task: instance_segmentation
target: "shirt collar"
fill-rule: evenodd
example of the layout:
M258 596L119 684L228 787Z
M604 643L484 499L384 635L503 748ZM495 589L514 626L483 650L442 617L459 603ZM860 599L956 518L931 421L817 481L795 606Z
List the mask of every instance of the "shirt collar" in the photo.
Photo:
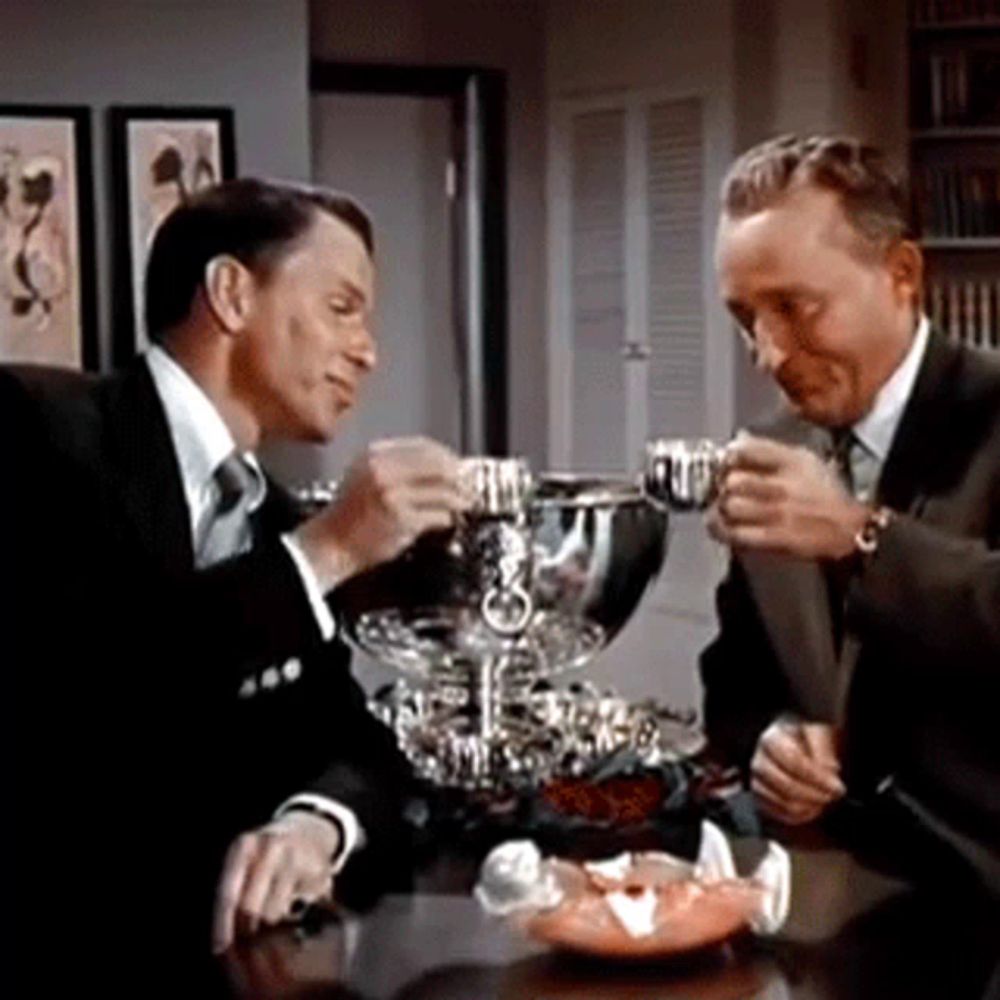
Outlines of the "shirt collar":
M199 385L167 351L158 345L152 345L146 353L145 357L154 385L162 403L174 443L186 496L196 496L214 485L214 473L219 464L236 449L235 441L217 409ZM254 495L249 504L249 510L254 510L263 502L266 486L262 471L253 453L245 452L241 455L254 472Z
M852 429L856 439L880 462L884 462L888 454L904 410L912 392L928 344L930 323L926 316L922 316L912 343L905 357L890 377L880 389L870 410Z

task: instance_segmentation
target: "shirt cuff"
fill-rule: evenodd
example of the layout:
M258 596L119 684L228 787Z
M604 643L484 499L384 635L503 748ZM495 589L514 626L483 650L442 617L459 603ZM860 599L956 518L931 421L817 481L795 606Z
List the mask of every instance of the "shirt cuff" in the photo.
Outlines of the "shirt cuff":
M335 636L337 628L336 622L325 600L316 575L305 554L292 534L283 534L281 540L296 566L324 641L329 641Z
M331 860L332 874L337 875L343 869L352 853L363 849L367 842L364 831L353 811L342 804L325 796L313 793L300 793L291 797L279 806L274 815L275 820L296 809L303 809L327 817L342 830L342 842L335 856Z

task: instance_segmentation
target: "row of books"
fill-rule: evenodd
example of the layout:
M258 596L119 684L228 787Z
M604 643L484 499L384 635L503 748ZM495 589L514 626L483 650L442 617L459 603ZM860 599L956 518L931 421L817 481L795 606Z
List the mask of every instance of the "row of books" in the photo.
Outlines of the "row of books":
M977 347L1000 350L1000 280L939 280L928 283L926 309L934 325L956 341L962 341Z
M924 237L979 237L1000 236L1000 168L950 164L915 168L912 177L914 209Z
M1000 0L911 0L911 22L915 27L942 25L957 23L1000 22Z
M921 53L914 61L913 100L913 122L916 127L970 126L988 126L1000 124L1000 49L975 47Z

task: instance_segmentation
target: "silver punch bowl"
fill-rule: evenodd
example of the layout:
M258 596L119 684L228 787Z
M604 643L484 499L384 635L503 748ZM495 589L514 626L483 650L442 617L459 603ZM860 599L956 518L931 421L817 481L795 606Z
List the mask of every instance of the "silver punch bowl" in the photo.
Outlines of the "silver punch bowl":
M667 539L667 511L647 499L640 485L624 480L549 474L533 478L524 463L513 459L465 459L464 466L476 502L451 531L424 536L402 556L351 581L339 594L349 638L369 655L400 670L406 678L378 696L374 709L393 729L418 772L436 784L491 789L524 774L541 781L558 771L560 762L617 743L633 745L651 737L649 720L619 698L557 691L544 678L584 664L610 642L628 620L663 565Z

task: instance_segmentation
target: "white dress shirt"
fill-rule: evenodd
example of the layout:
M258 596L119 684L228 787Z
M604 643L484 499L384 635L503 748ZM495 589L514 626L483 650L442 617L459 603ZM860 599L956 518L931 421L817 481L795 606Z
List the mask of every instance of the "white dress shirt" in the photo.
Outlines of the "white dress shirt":
M177 456L195 551L203 538L219 498L219 489L215 477L216 468L236 449L234 439L218 411L198 384L161 346L153 345L144 355L155 387L163 407ZM351 852L364 846L364 834L353 811L332 799L311 793L303 793L292 797L278 807L276 817L298 806L328 814L339 824L345 838L334 867L334 874L342 868ZM337 631L335 621L325 601L314 571L293 536L286 534L281 539L300 576L323 639L329 641ZM266 495L267 483L255 455L246 451L241 455L254 474L254 484L248 507L250 513L259 508Z
M880 389L869 412L853 426L852 431L859 447L852 449L851 462L855 491L859 499L868 502L873 498L876 484L895 437L902 415L912 393L927 347L930 331L929 321L925 315L921 319L909 350L895 371Z

